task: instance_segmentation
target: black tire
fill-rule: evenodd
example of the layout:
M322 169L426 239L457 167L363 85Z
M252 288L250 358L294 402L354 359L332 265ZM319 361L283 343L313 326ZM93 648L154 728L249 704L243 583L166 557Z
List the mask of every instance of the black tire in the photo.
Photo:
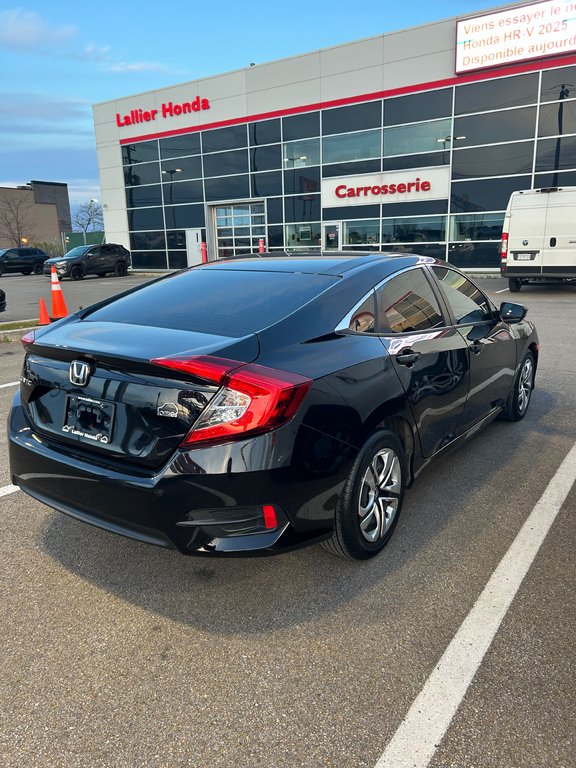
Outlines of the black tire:
M31 274L31 270L23 270L22 273L23 275L27 276Z
M75 281L80 280L84 278L84 271L80 265L73 265L70 270L70 278Z
M508 283L508 287L510 292L515 293L520 291L521 289L522 284L521 279L517 278L512 277L514 278L509 278Z
M0 265L0 277L2 277L4 271L2 265Z
M127 272L127 267L126 262L122 261L120 261L116 263L115 270L115 274L117 277L121 277L126 276Z
M387 430L378 430L369 437L356 459L344 486L336 508L334 530L332 538L322 543L325 549L334 555L355 560L365 560L377 555L384 547L392 535L402 509L406 477L406 460L402 443L395 434Z
M39 262L33 265L33 274L36 275L42 275L43 273L43 263Z
M105 277L107 273L105 272L98 272L97 275L98 277L103 278Z
M523 359L517 376L507 401L505 408L500 417L508 421L519 421L525 416L529 406L534 385L535 365L534 357L532 352L528 351Z

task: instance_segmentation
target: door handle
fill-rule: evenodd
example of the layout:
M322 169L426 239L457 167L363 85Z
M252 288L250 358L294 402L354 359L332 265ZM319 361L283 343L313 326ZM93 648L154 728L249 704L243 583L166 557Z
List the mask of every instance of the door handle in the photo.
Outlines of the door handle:
M421 354L412 350L407 350L395 356L395 358L398 364L403 365L410 367L417 361Z
M550 240L550 247L555 247L557 243L557 241L556 237L551 237Z

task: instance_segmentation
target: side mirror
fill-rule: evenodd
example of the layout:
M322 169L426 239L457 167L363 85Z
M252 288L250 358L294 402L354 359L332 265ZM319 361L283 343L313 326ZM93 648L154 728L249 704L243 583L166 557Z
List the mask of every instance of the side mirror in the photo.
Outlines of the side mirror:
M528 309L524 306L519 304L508 302L503 302L500 306L499 312L501 320L507 323L517 323L522 321L526 316Z

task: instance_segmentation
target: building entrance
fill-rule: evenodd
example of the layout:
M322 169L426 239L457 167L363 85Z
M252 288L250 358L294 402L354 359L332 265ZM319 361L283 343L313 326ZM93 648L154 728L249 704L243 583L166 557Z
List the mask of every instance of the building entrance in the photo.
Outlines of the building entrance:
M218 258L227 258L239 255L258 252L259 238L265 238L265 210L263 202L253 202L213 206L217 253Z

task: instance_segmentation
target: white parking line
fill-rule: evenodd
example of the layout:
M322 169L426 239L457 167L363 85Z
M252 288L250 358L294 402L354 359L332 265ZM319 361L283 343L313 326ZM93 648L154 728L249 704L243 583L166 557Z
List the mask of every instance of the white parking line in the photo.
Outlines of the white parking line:
M565 458L521 529L513 543L500 562L477 601L455 635L377 763L375 768L426 768L445 734L526 574L576 479L576 443Z
M19 490L19 487L14 485L9 485L0 488L0 497L6 496L11 494Z
M20 382L18 381L14 381L16 382L11 382L4 384L0 384L0 388L4 388L11 387L18 385Z
M495 292L495 294L499 294L504 292L508 292L509 290L510 289L506 288Z

